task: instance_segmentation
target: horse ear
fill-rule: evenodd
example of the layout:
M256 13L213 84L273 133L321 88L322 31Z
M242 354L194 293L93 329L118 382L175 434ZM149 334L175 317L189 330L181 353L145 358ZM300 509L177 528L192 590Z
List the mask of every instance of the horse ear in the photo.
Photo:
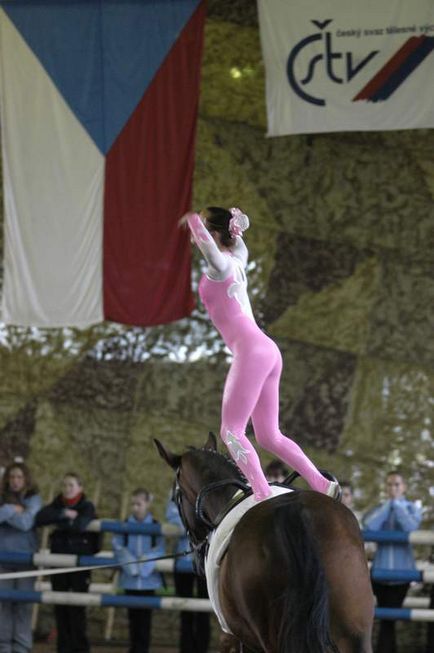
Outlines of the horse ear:
M204 448L210 450L217 451L217 440L215 434L211 431L209 431L208 439L206 443Z
M179 467L181 460L181 456L177 455L173 453L162 444L159 440L154 438L154 442L160 455L171 468L175 470Z

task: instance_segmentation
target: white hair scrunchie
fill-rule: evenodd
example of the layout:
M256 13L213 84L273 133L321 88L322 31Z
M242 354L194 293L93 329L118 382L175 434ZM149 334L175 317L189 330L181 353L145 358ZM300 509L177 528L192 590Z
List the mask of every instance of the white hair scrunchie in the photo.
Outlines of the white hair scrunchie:
M233 207L229 209L232 216L229 222L229 232L232 237L238 236L242 237L243 232L249 228L250 222L248 216L242 212L239 208Z

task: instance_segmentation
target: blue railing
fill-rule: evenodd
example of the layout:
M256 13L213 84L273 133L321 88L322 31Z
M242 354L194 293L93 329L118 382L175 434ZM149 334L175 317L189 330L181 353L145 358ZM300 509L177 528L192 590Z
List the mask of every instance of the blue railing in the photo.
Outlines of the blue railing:
M212 611L209 599L200 599L176 597L163 597L157 596L143 597L114 594L96 594L63 592L41 591L0 590L0 602L5 601L35 603L101 607L129 607L159 609L167 610L200 611L207 612ZM421 609L393 608L377 608L374 615L380 619L393 620L426 621L434 622L434 610Z
M94 532L126 533L133 534L162 535L166 537L178 537L184 533L181 527L171 523L155 524L141 524L132 522L104 519L106 520L94 520L88 525L87 530ZM379 542L404 543L434 545L434 530L419 530L411 532L397 531L375 531L366 529L362 531L364 542Z
M80 594L45 591L36 591L0 590L0 601L17 601L21 602L108 606L145 607L161 609L205 611L212 610L209 601L205 599L186 599L178 597L133 597L107 593ZM0 551L0 565L21 566L25 567L36 566L69 568L90 566L101 567L115 564L114 555L82 556L63 554L52 554L44 551L36 553L4 552ZM138 524L113 520L96 520L90 523L88 530L98 532L162 535L166 537L178 537L184 533L174 524ZM361 532L366 542L425 544L434 546L434 531L422 530L409 533L400 531L377 531L365 530ZM401 570L373 569L371 573L372 579L379 582L415 582L434 583L434 565L422 570ZM377 608L375 614L378 619L422 621L434 621L434 610L427 609L391 608ZM164 560L155 562L157 571L170 573L174 571L189 573L193 571L191 559L180 558L176 560Z

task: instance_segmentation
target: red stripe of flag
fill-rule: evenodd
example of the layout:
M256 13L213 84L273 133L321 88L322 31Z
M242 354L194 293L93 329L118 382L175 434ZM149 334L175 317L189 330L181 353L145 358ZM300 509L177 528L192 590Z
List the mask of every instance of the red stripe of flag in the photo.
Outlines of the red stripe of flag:
M419 37L410 37L403 45L383 67L353 99L353 101L362 100L367 100L377 93L379 89L384 84L388 77L396 71L413 51L417 49L425 37L421 36Z
M147 326L165 323L184 317L191 313L194 304L191 289L191 249L187 232L177 228L177 222L183 213L190 208L191 202L200 73L205 7L202 1L182 31L132 116L108 153L106 161L104 209L104 250L103 275L104 313L106 318L121 323Z

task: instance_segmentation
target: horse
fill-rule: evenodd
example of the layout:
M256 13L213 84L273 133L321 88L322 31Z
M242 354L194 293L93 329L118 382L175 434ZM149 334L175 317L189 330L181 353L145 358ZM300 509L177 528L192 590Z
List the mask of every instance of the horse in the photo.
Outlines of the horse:
M221 611L242 653L372 653L371 641L374 612L374 602L363 543L357 521L351 511L340 503L322 494L308 490L294 489L294 491L258 503L241 518L234 530L227 550L221 562L218 588ZM160 455L176 473L175 488L180 514L193 549L201 549L233 498L236 489L245 488L245 480L233 461L217 451L216 438L211 432L203 448L190 447L183 455L174 454L158 440L154 440Z

